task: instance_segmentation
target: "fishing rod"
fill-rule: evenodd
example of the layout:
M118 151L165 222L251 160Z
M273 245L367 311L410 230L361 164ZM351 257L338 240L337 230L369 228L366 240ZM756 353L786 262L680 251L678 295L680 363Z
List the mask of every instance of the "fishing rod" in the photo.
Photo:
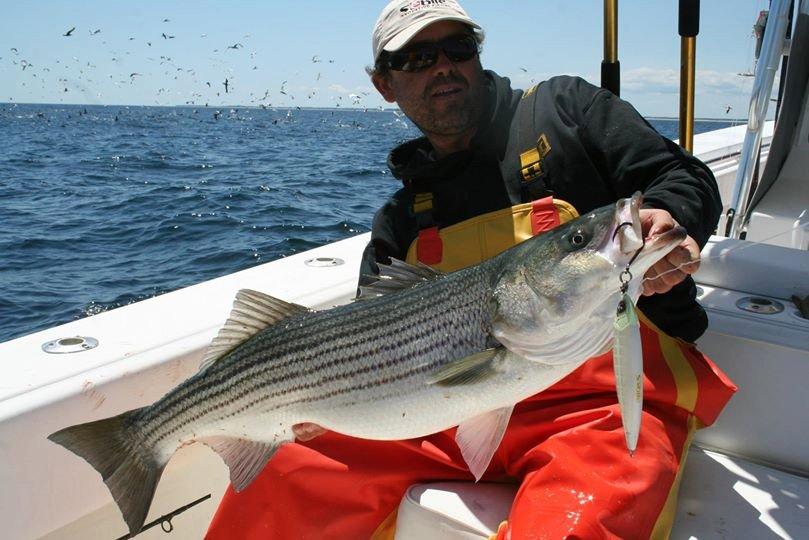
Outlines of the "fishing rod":
M162 530L166 533L170 533L175 529L171 522L172 518L199 504L207 499L211 498L211 494L208 494L183 506L178 508L171 512L160 517L145 525L135 534L127 534L116 539L117 540L128 540L150 528L160 524Z
M700 4L699 0L679 0L679 19L678 30L681 40L680 93L679 130L679 143L687 152L693 152L694 119L695 99L695 72L696 38L699 32L699 16Z

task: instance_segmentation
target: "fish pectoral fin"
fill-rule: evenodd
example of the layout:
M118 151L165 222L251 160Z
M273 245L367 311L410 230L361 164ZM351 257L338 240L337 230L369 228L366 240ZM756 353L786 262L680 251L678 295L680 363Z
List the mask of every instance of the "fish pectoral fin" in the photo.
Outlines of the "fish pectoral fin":
M230 470L230 481L235 491L240 492L248 486L263 469L266 464L282 444L292 441L285 440L275 443L270 443L240 438L224 436L220 437L208 437L200 440L215 451L223 460Z
M438 278L445 274L422 263L413 265L391 257L391 264L378 264L379 276L366 276L379 279L367 285L360 286L360 290L356 300L363 300L381 296L393 292L410 288L418 284Z
M200 371L204 370L242 343L260 331L290 316L312 311L307 307L284 301L254 290L242 289L237 293L230 316L207 350L200 366Z
M496 359L503 348L491 348L464 358L454 361L438 370L427 380L427 384L435 384L441 386L453 386L471 384L481 381L495 374L497 365Z
M314 439L314 438L327 432L327 429L315 423L307 422L293 424L292 430L297 440L305 442Z
M494 410L461 423L458 427L455 438L463 457L476 481L480 480L487 468L503 437L513 410L514 405Z

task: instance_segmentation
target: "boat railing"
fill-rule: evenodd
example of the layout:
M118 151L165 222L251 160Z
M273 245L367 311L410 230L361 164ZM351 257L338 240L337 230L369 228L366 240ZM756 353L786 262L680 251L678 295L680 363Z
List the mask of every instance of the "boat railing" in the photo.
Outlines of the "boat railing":
M787 30L789 23L789 12L792 2L788 0L773 0L770 7L760 55L755 71L754 85L748 112L748 123L742 150L731 203L726 214L726 237L740 239L745 224L743 218L746 214L746 205L749 200L754 175L756 171L764 126L775 77L782 56L787 53Z

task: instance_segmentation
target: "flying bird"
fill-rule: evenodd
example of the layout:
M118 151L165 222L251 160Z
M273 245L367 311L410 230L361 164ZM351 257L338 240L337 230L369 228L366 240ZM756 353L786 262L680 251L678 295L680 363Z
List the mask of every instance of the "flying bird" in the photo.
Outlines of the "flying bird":
M101 32L101 29L97 29L94 31L89 31L90 35L95 35Z
M240 43L234 43L236 44L226 47L229 49L238 49L244 46Z
M226 78L223 83L223 84L225 88L225 92L228 93L228 89L229 83L228 79Z
M170 35L165 34L167 33L162 33L162 37L165 39L174 39L175 37L176 36Z
M728 113L732 110L732 106L728 105L726 107L726 114L730 114Z
M75 29L75 27L73 27L65 33L62 35L65 37L70 37L74 31Z

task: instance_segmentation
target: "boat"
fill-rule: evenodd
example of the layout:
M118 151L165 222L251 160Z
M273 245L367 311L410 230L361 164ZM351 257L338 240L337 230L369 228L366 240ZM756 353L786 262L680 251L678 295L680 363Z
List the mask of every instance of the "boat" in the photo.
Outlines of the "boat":
M703 251L701 268L696 276L700 301L709 313L710 327L697 344L740 388L714 426L698 432L685 463L671 538L809 538L809 451L803 385L809 378L809 315L792 302L809 294L809 0L773 0L757 67L748 125L693 136L693 152L710 166L720 183L725 210L720 226ZM5 539L126 538L128 530L99 475L82 460L47 440L48 435L64 427L105 417L151 403L197 370L205 350L219 329L239 288L250 288L320 310L352 301L361 254L369 234L361 235L0 344L0 515ZM397 538L441 538L486 538L506 516L515 487L495 484L439 483L411 486L401 502ZM170 531L177 538L202 538L228 482L227 470L217 455L201 444L180 449L166 468L140 538L157 538ZM785 49L789 49L789 62L782 79L777 123L765 122L773 75ZM762 171L755 190L751 189L756 169Z

